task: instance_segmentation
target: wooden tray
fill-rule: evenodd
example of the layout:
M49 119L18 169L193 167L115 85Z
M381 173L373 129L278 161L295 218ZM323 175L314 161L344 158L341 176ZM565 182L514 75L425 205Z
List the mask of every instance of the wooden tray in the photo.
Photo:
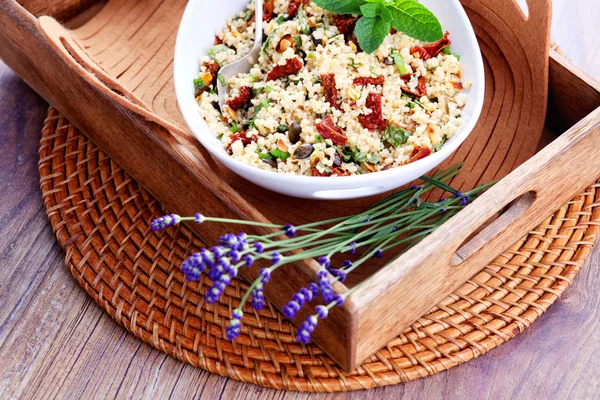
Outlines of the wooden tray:
M568 147L586 155L594 145L592 133L598 129L600 86L555 52L548 54L549 0L529 1L528 19L516 4L489 0L463 0L477 32L486 61L487 90L485 111L475 132L447 164L465 161L464 171L452 184L464 190L506 176L550 141L551 132L562 132L582 119L586 119L485 195L468 213L462 213L408 254L382 270L377 264L356 275L350 286L374 273L373 279L350 297L343 308L336 308L315 332L315 341L345 369L353 368L472 275L559 206L590 184L600 173L597 157L590 157L583 162L560 158ZM112 0L107 4L91 1L8 0L0 3L0 57L76 125L137 180L170 209L184 215L200 210L205 214L298 224L327 215L339 215L359 211L375 199L351 202L316 202L294 199L266 192L221 169L190 137L177 110L172 83L172 50L178 23L186 1ZM284 273L274 275L265 295L280 308L298 288L316 279L317 266L312 261L287 268ZM494 213L516 198L533 190L537 196L524 196L507 218L488 228L475 244L460 245ZM197 231L206 244L214 243L222 232L219 226L205 225ZM558 180L559 167L582 170L581 180L574 173ZM427 291L413 280L427 273ZM71 29L64 28L51 17L67 20ZM541 175L541 167L551 168L555 175ZM335 291L346 291L345 285L336 284ZM549 114L544 135L545 110ZM402 316L391 311L403 307ZM252 279L254 270L244 277ZM549 182L543 176L557 178Z

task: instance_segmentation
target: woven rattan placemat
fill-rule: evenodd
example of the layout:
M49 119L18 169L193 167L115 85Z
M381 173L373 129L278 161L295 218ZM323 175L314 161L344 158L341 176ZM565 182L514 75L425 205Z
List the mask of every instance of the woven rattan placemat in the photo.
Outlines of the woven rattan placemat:
M60 244L66 251L66 265L83 288L105 311L130 332L158 349L195 366L239 380L276 388L305 391L337 391L361 389L395 384L434 374L479 356L519 334L541 315L572 282L589 254L597 236L600 220L600 184L593 185L558 211L427 314L351 374L345 373L315 345L302 346L294 342L295 330L269 303L261 313L246 309L241 337L233 344L223 337L231 310L237 305L246 285L235 281L217 304L211 307L202 300L206 285L186 283L179 266L184 256L203 245L185 226L155 234L149 228L149 221L166 212L155 199L54 109L50 109L44 126L39 155L40 184L47 215Z

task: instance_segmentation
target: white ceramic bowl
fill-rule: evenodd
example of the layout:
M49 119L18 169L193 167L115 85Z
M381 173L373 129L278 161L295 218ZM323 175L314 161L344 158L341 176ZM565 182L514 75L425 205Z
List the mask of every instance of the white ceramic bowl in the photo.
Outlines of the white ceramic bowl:
M244 9L250 0L227 0L216 6L214 2L203 0L191 0L187 6L180 25L175 48L174 75L176 94L180 109L187 124L195 136L210 153L231 170L249 181L270 190L295 197L333 200L358 198L382 193L399 187L408 183L435 168L456 150L472 131L482 110L485 84L483 62L475 34L464 10L458 0L422 0L421 3L428 7L440 19L443 29L450 32L453 52L460 54L464 77L473 79L473 87L466 91L468 98L464 111L463 122L458 132L437 152L423 159L410 164L384 171L363 175L343 177L314 177L285 174L255 168L235 160L228 155L218 139L212 134L204 120L200 115L194 95L193 79L198 76L201 58L214 43L215 32L226 24L228 16Z

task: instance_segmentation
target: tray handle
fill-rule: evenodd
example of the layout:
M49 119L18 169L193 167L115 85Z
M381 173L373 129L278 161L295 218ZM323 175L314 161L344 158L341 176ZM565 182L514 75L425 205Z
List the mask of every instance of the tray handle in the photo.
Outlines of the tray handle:
M41 30L58 54L72 67L87 78L100 92L108 96L122 106L163 127L178 137L199 150L213 168L217 168L212 157L191 134L168 121L159 117L140 99L132 92L115 79L87 55L80 45L64 27L53 18L43 16L38 19Z
M384 344L398 333L398 329L406 327L480 271L511 245L535 228L553 211L558 209L600 176L600 158L597 153L600 146L600 107L594 112L514 171L423 241L377 273L350 296L361 312L358 345L369 338L369 348L373 348L373 337L380 344ZM510 205L506 212L476 235L482 225L496 216L498 211ZM359 347L359 360L369 355L366 348L362 352ZM388 293L384 301L377 295L381 293Z

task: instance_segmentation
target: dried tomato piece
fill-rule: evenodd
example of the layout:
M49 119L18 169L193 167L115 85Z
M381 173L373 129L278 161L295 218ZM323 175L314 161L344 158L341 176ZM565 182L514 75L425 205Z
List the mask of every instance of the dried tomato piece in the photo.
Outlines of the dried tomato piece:
M275 0L265 0L263 4L263 20L267 22L271 20L273 17L273 13L275 2Z
M293 59L288 59L284 65L276 65L267 75L267 81L275 80L280 78L286 76L294 74L298 72L302 69L303 65L302 61L298 58L291 58Z
M427 96L426 80L425 76L420 76L418 80L417 91L419 93L420 97Z
M336 126L333 121L332 117L328 115L318 124L317 123L316 128L320 135L327 139L331 139L334 144L342 146L346 144L348 139L345 133L341 128Z
M350 176L351 174L350 172L340 167L337 167L333 168L331 172L320 172L317 168L313 167L311 171L312 176L315 176L326 177L334 175L341 176Z
M360 114L358 117L359 121L363 127L370 130L374 130L378 129L383 130L387 125L383 118L382 109L382 100L381 95L371 92L368 96L366 100L366 107L371 110L371 114Z
M457 81L450 82L454 88L458 90L463 90L464 87L462 82L458 81Z
M339 108L338 102L337 97L338 99L338 94L336 86L335 75L333 74L323 74L319 77L321 77L322 85L324 89L325 97L332 107Z
M358 18L352 15L346 14L335 15L333 23L338 29L340 33L344 35L346 38L351 35L354 31Z
M252 87L240 87L240 94L236 97L229 100L226 103L229 107L235 111L237 111L248 104L251 98L252 94Z
M379 85L383 85L385 82L385 78L383 75L376 77L363 77L355 78L353 82L354 85L359 86L365 86L369 84L377 86Z
M426 60L430 59L437 56L441 53L443 49L451 44L449 37L449 32L446 32L443 38L436 42L426 46L420 47L416 47L411 49L411 53L418 53L421 59Z
M228 150L231 154L232 150L231 147L233 143L238 142L236 141L241 141L244 147L248 145L253 142L255 142L259 139L256 135L252 135L250 138L246 137L247 131L243 131L245 132L240 132L235 134L231 136L231 142L228 147Z
M288 11L288 17L290 18L295 17L300 7L300 5L302 5L306 6L309 2L311 0L290 0Z
M411 154L411 156L408 162L409 163L415 162L428 156L431 155L431 149L426 147L418 146L416 146L413 150Z
M217 45L223 44L223 40L217 36L215 36L215 40L214 44Z

